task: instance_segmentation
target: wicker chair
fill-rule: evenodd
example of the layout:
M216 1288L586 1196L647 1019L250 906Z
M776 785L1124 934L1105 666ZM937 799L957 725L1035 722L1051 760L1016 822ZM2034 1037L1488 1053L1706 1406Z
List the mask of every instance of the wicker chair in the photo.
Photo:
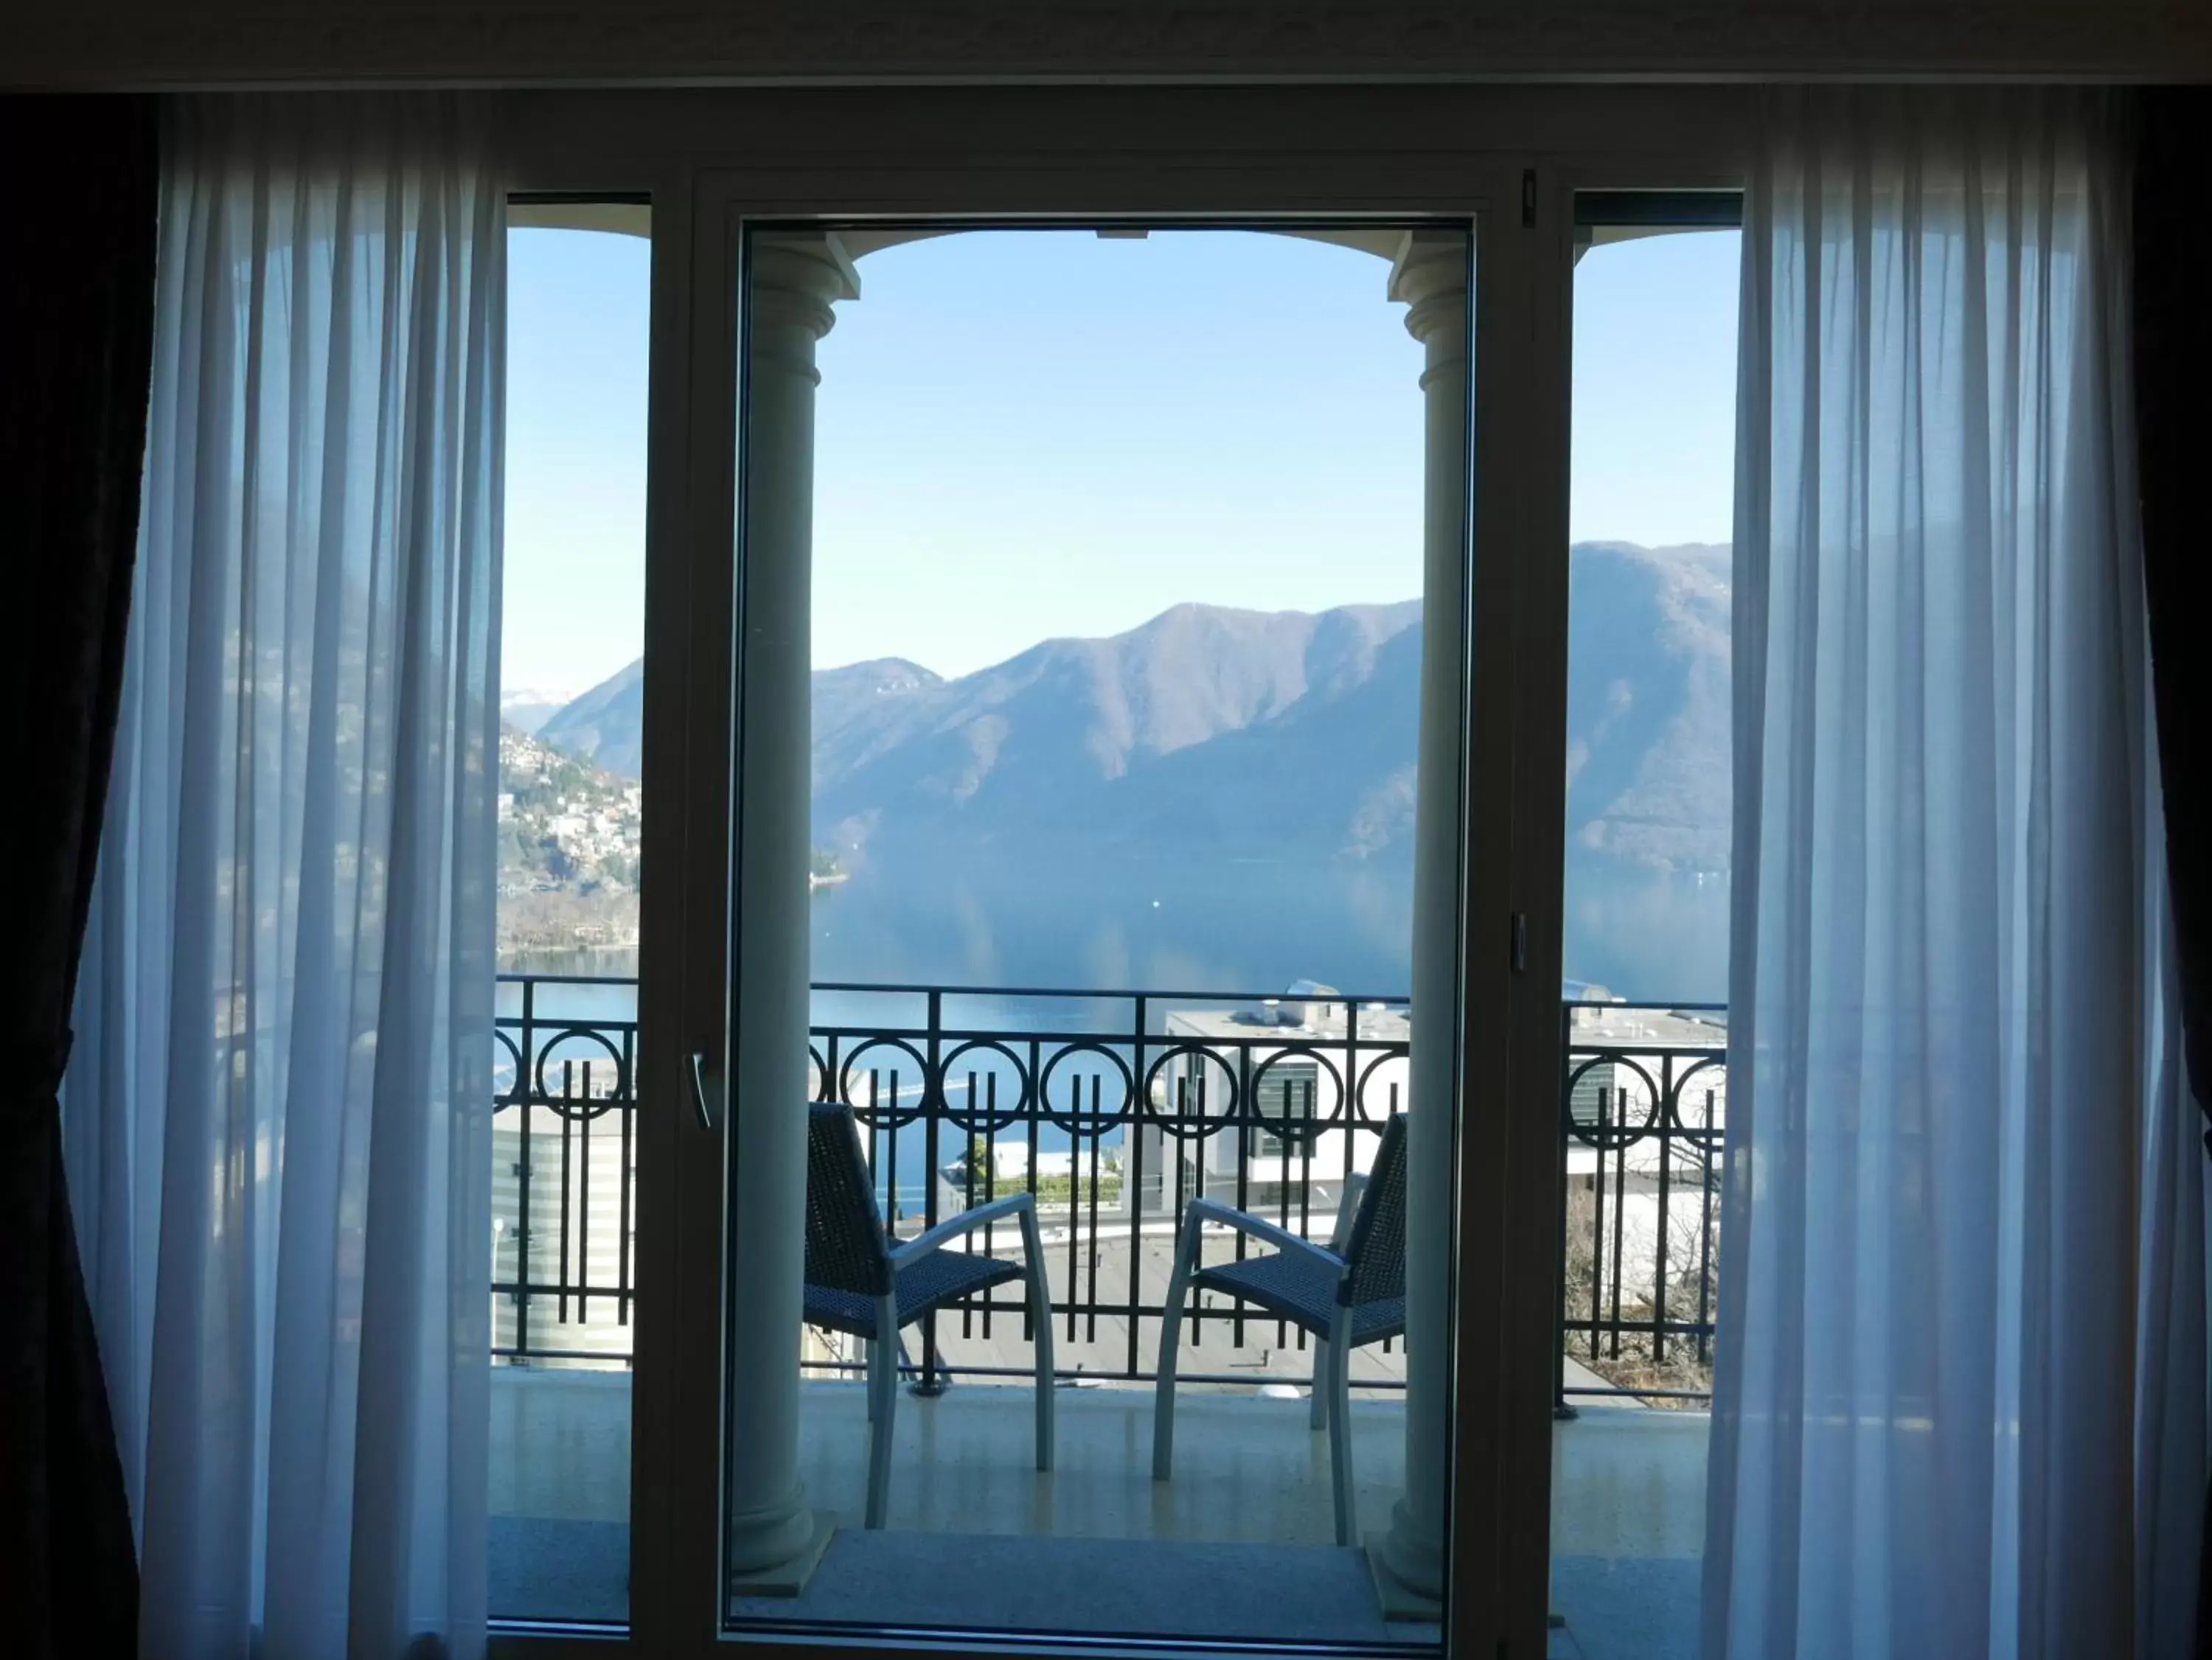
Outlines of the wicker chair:
M1299 1326L1316 1340L1310 1427L1329 1429L1335 1535L1339 1545L1353 1544L1353 1495L1348 1412L1348 1360L1352 1348L1401 1335L1405 1328L1406 1123L1402 1112L1389 1118L1370 1172L1348 1181L1332 1244L1326 1249L1261 1219L1201 1196L1189 1201L1177 1241L1162 1333L1155 1409L1153 1478L1165 1481L1171 1469L1177 1348L1186 1300L1192 1290L1218 1292L1247 1301ZM1211 1267L1200 1267L1203 1231L1207 1225L1223 1226L1276 1247L1273 1253Z
M895 1248L887 1239L852 1110L842 1105L814 1104L809 1109L804 1314L805 1323L865 1339L871 1431L865 1526L873 1530L884 1524L902 1330L945 1303L1018 1279L1024 1280L1036 1348L1036 1468L1052 1469L1054 1445L1053 1352L1050 1309L1033 1198L1024 1191L974 1207ZM1021 1264L948 1246L988 1223L1018 1217L1026 1258Z

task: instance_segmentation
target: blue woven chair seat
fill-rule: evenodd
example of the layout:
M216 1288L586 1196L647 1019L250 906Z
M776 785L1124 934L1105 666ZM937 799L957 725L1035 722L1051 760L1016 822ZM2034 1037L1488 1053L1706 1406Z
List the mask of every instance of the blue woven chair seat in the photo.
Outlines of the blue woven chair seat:
M1322 1337L1328 1337L1334 1315L1340 1271L1289 1252L1277 1252L1202 1269L1191 1277L1194 1287L1229 1294L1254 1304ZM1357 1346L1403 1335L1405 1319L1403 1294L1376 1300L1359 1306L1354 1312L1352 1342Z
M956 1250L937 1250L896 1269L893 1278L901 1328L936 1307L963 1296L1023 1277L1021 1264ZM810 1282L805 1287L805 1322L870 1340L877 1336L877 1302L867 1295Z

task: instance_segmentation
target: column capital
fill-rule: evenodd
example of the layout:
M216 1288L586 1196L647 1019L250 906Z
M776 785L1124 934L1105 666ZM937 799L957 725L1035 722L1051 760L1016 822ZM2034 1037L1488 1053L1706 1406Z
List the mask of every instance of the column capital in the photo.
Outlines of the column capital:
M841 239L834 233L777 232L757 234L749 249L750 300L754 323L799 327L816 341L827 335L835 322L834 302L857 300L861 292L860 276Z
M1470 242L1468 233L1457 229L1405 232L1393 262L1387 290L1389 300L1408 305L1406 324L1410 334L1430 348L1432 362L1440 352L1456 356L1464 345Z

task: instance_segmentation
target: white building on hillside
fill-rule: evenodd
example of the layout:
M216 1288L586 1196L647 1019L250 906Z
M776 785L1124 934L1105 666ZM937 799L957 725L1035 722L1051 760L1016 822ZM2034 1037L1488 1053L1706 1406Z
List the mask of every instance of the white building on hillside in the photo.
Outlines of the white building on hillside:
M1163 1021L1171 1058L1152 1075L1151 1115L1136 1134L1141 1144L1124 1158L1125 1171L1141 1170L1139 1179L1125 1187L1125 1204L1149 1215L1174 1209L1178 1197L1200 1192L1278 1217L1316 1235L1328 1233L1346 1177L1370 1169L1387 1116L1406 1107L1411 1015L1403 1003L1352 1003L1331 986L1304 979L1255 1008L1175 1009Z

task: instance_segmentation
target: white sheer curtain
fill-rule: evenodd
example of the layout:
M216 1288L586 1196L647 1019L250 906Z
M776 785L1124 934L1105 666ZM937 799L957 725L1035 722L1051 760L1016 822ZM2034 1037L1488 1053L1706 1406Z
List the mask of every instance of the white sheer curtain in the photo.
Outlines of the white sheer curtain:
M2173 1539L2137 1543L2137 1524L2201 1496L2204 1457L2203 1190L2178 1046L2136 542L2126 332L2127 175L2100 94L1825 89L1775 94L1746 208L1736 531L1736 846L1728 1183L1705 1584L1707 1660L2173 1654L2187 1615Z
M142 1537L144 1653L172 1657L398 1657L427 1635L434 1651L470 1657L483 1649L491 1041L505 207L478 106L446 97L180 100L165 133L156 344L138 574L114 780L80 991L64 1119L86 1262Z

